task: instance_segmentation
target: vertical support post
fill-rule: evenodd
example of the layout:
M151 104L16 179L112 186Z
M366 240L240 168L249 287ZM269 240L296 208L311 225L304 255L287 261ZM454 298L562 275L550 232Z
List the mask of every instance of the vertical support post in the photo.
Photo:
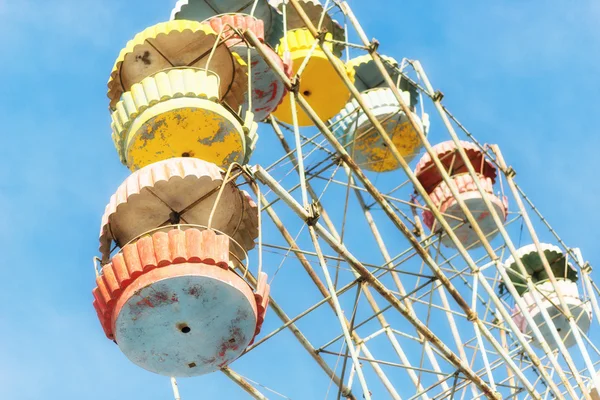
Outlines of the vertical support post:
M409 361L402 349L385 318L380 312L378 305L368 287L364 286L363 291L374 313L377 314L377 318L396 352L403 364L409 366L408 373L418 391L424 390L419 383L416 375L412 369ZM276 122L271 118L271 124L284 150L295 167L299 168L300 166L293 152ZM327 226L337 240L341 240L335 226L324 208L321 215ZM440 377L443 377L438 364L433 355L428 342L424 341L431 362L435 370L440 373ZM318 201L319 197L312 187L311 183L307 181L306 187L313 200ZM391 258L385 249L381 250L385 250L384 257L387 257L386 262L390 262ZM397 281L402 296L404 296L402 285ZM365 345L365 354L370 357L368 350ZM394 398L400 398L396 393L391 393ZM355 277L359 279L359 275L353 271ZM429 396L425 395L422 397L427 400ZM347 174L350 177L349 171L346 169ZM359 339L358 343L363 343ZM374 220L371 224L370 225L374 224Z
M445 182L474 230L478 235L484 247L492 259L498 261L496 256L469 209L459 195L455 184L449 177L445 169L437 156L432 150L420 126L415 119L388 73L376 51L371 51L370 53L376 65L395 96L401 108L406 114L412 126L418 134ZM478 180L474 179L475 184L492 216L510 251L522 271L526 271L521 262L515 254L516 252L496 211L487 197ZM448 119L438 99L434 103L440 114L470 174L475 178L477 176ZM405 171L412 178L402 157L394 147L386 132L380 127L377 121L369 115L368 109L363 111L367 115ZM581 377L569 354L559 340L558 344L562 354L581 389L585 390ZM354 25L361 39L366 46L371 45L347 3L343 1L342 9ZM432 208L427 195L422 189L421 185L417 183L415 187L425 200L435 216L455 243L454 235L449 231L443 217L439 213L436 207ZM557 361L552 363L565 383L569 392L574 399L576 395ZM518 294L514 297L520 309L530 325L534 325L528 311ZM550 356L551 352L540 332L536 331L536 327L532 326L535 335L543 346L546 353ZM421 75L429 92L434 93L419 63L416 62L417 73ZM546 311L542 308L542 314L554 335L559 336ZM359 104L364 108L360 98L352 87L351 81L346 83ZM578 344L587 365L588 358L580 339ZM301 7L296 0L289 0L301 15ZM314 29L309 19L304 18L305 24ZM550 376L542 369L544 377L549 382ZM506 282L508 289L513 293L511 282ZM554 386L553 391L560 397L560 392ZM503 266L498 263L498 268L502 273ZM463 252L462 245L458 244L459 251ZM540 360L532 358L533 362L537 364ZM324 53L329 57L328 51L324 47ZM345 78L338 70L338 75L343 79ZM574 331L576 338L578 333Z
M290 94L291 109L294 126L294 133L296 146L298 167L298 173L300 177L301 192L303 204L304 207L308 207L308 199L307 195L305 174L304 163L304 159L302 149L300 134L298 124L298 120L296 102L296 94L292 91Z
M502 345L508 353L509 348L508 345L506 332L504 328L503 329L504 321L502 315L498 313L496 316L498 323L500 336ZM515 384L514 376L511 369L507 365L507 375L509 380L509 384L511 388L511 394L514 394L516 385Z
M566 302L552 270L541 246L539 239L514 183L513 175L506 174L507 166L500 150L498 146L494 145L491 150L496 154L498 163L505 174L508 185L517 203L523 219L543 265L544 269L550 280L557 295L562 311L568 320L570 328L574 336L587 368L590 374L595 387L600 387L600 379L596 376L596 371L582 339L580 331L567 303ZM562 341L557 331L555 336L556 328L550 319L550 329L561 351L563 351ZM581 380L580 376L576 373L575 378L587 399L590 395L585 393L587 389ZM532 292L534 298L539 297L538 293ZM426 80L426 84L430 83ZM542 314L546 310L542 310Z
M382 237L368 208L359 189L354 189L355 195L362 209L368 224L381 252L385 262L391 265L391 258ZM440 373L438 378L442 379L443 375L428 342L424 339L422 335L418 335L422 340L427 356L435 371ZM406 292L396 272L392 270L391 274L395 282L401 296L406 296ZM414 314L414 310L412 306L412 303L408 297L405 301L408 310ZM346 167L346 174L351 178L350 181L353 186L354 182L350 169ZM444 380L441 385L443 389L448 390L449 388L447 382ZM466 356L461 354L462 361L466 360ZM419 391L423 390L419 383ZM447 312L448 317L452 315ZM396 342L391 344L398 344L396 339ZM443 289L439 289L443 292Z
M319 260L319 263L323 271L328 289L330 293L332 301L342 329L348 348L350 354L361 386L363 390L363 395L366 400L371 400L371 395L366 382L359 359L347 326L345 322L344 315L339 302L335 289L319 244L317 235L313 226L309 226L309 232Z
M258 400L267 400L269 399L265 396L253 386L245 379L234 371L227 367L220 370L235 383L247 393L255 399Z
M314 227L317 233L325 239L327 243L355 269L366 282L370 285L410 322L414 325L421 334L441 351L444 356L460 370L471 381L490 399L497 399L499 395L492 391L490 387L466 364L454 353L427 327L415 316L411 314L403 304L352 255L348 251L344 245L335 240L327 230L317 223ZM301 218L306 221L311 217L268 173L259 166L254 169L255 176L275 193ZM495 349L502 348L479 319L478 322L486 334L486 338L494 343ZM521 373L520 377L534 398L539 399L539 396L525 377ZM457 291L445 276L441 275L440 279L445 279L452 291ZM472 314L467 304L467 314ZM507 359L508 364L513 360ZM308 106L307 110L312 111ZM465 300L458 295L460 299Z
M437 208L431 201L422 186L418 181L382 126L364 102L360 95L341 67L334 63L337 74L342 79L365 114L376 129L417 190L422 196L442 226L473 270L477 269L464 248ZM459 195L455 185L449 177L436 154L433 153L421 128L415 119L390 77L376 52L372 52L373 59L385 78L397 99L433 160L468 219L471 224L491 253L492 259L498 260L474 218ZM391 209L386 206L385 200L373 194L376 189L370 187L368 179L360 172L360 168L349 158L347 153L339 144L335 138L314 112L303 98L298 96L299 103L340 154L342 158L353 170L380 204L396 225L415 246L419 246L406 228ZM319 34L297 0L290 0L290 4L294 7L314 36L318 38ZM349 11L347 14L367 46L371 46L358 23ZM464 300L459 296L455 296L446 282L438 276L457 302L464 308ZM335 60L335 57L328 48L321 43L322 52L331 60ZM530 357L534 363L539 363L539 358L531 351ZM553 390L557 396L561 397L559 388L555 384ZM562 373L560 365L555 362L555 367ZM571 368L573 373L578 375L578 370ZM252 32L247 32L245 36L252 36ZM431 262L427 258L427 265L432 266ZM523 308L522 313L528 314L527 310ZM482 280L482 284L486 285L488 281ZM545 373L545 378L549 381L549 376ZM349 9L345 13L350 10L346 3L342 3ZM497 307L503 310L503 305ZM538 330L537 334L542 338ZM575 395L571 387L572 395ZM279 71L277 66L275 71ZM510 282L506 285L510 287Z
M178 387L177 381L175 377L171 377L170 380L172 388L174 395L174 400L181 400L181 399Z
M357 400L349 387L344 386L339 377L329 366L325 360L321 357L317 351L294 323L292 323L290 318L273 298L270 297L269 306L282 321L305 349L308 353L318 364L332 381L337 385L341 385L343 395L349 400ZM249 272L246 277L254 287L257 283L256 278Z
M591 282L590 274L592 269L590 265L586 264L582 270L582 280L583 282L591 302L593 310L596 315L596 321L600 326L600 309L596 295Z
M298 101L306 113L336 150L342 159L351 169L367 190L381 206L392 221L411 243L415 249L431 268L458 304L470 315L469 307L451 283L406 227L383 197L348 154L335 137L302 96L298 96ZM472 270L476 271L477 267L439 211L427 196L425 200L457 247ZM249 42L253 45L269 65L280 77L288 89L293 90L290 80L286 77L281 68L270 60L262 48L262 44L251 31L246 31L244 35ZM498 396L490 390L488 385L472 373L471 369L460 360L456 360L454 353L450 352L452 359L458 361L455 365L465 372L491 399ZM482 278L481 283L494 302L496 307L509 319L509 314L495 294L488 281ZM522 334L518 330L515 334L527 352L534 364L540 365L539 359ZM515 373L522 381L532 397L539 400L539 395L522 373L514 364L507 360L508 364L515 367ZM474 322L480 325L483 333L496 349L502 349L482 321L475 317ZM416 179L403 159L400 155L398 160L417 189L424 193L424 189ZM389 141L389 137L369 110L362 108L365 113L376 127L381 135ZM412 316L405 314L401 304L395 302L390 298L384 296L397 309L412 323L420 324ZM560 391L554 382L545 375L557 398L563 398ZM354 90L353 94L359 97L354 87L342 71L337 71L349 87ZM295 201L286 192L279 192L279 197L283 199L288 198L295 205ZM429 339L436 336L426 328L423 332ZM298 10L302 10L296 0L289 0ZM334 57L326 47L322 47L327 57ZM364 266L359 263L353 266L360 271ZM560 365L556 362L554 367L562 373ZM298 215L304 215L305 210L297 210ZM516 330L516 325L512 322L512 328ZM538 329L537 334L541 336Z
M330 293L305 257L300 250L294 239L287 230L271 206L265 210L290 247L292 252L294 252L298 260L305 270L320 292L325 298L330 297ZM394 400L399 400L400 398L394 387L385 374L378 363L374 362L364 343L363 350L376 374L380 379ZM358 336L356 332L352 332L355 343L363 343L362 339ZM334 382L338 385L342 385L340 378L336 376ZM335 310L333 303L329 299L328 304ZM344 391L349 392L350 388L345 388L342 393L347 396ZM266 199L263 198L263 206L267 205ZM349 326L349 322L345 320L346 325ZM349 383L347 387L352 387Z
M475 325L474 326L477 341L480 349L483 361L488 377L489 382L491 387L497 392L495 381L490 365L487 355L487 351L483 342L480 331L479 326ZM474 274L472 294L472 309L477 313L477 302L478 286L479 278L477 275L481 273L480 271L476 271Z

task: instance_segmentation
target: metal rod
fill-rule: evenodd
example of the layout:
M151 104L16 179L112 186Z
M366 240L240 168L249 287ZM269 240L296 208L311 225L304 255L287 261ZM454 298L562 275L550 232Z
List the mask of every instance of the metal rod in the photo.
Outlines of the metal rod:
M364 286L363 291L367 300L374 312L374 317L376 317L385 331L393 347L398 355L404 363L410 365L409 361L397 340L389 328L389 325L383 316L381 311L378 306L368 287ZM291 161L296 167L301 168L294 155L278 126L274 126L275 132L279 139L285 152L288 154ZM322 217L328 227L336 239L341 241L341 238L337 232L335 226L324 209L322 211ZM307 182L306 189L314 200L317 201L319 197L313 189L311 184ZM416 386L417 384L416 376L413 371L408 370L409 374ZM355 278L360 278L360 276L353 270ZM365 345L365 352L369 352ZM393 396L397 396L397 394L393 394Z
M298 260L323 296L324 298L330 296L330 293L314 270L302 252L297 251L299 248L294 239L287 230L278 216L272 208L267 208L266 211L271 220L280 232L296 256ZM371 364L375 372L392 396L398 396L395 389L379 365L372 363ZM351 334L354 338L356 343L361 343L362 341L355 331ZM331 299L327 302L333 309L333 305ZM335 383L339 386L341 381L336 377L338 379ZM345 324L349 324L347 320ZM347 396L344 391L344 396Z
M314 227L321 237L352 266L361 276L367 282L381 295L397 309L420 333L443 353L446 358L456 366L491 399L497 399L498 397L484 381L472 371L470 367L462 362L462 360L455 354L426 326L415 316L379 281L351 254L348 251L343 244L337 242L326 229L317 223ZM263 169L258 165L254 170L255 176L264 184L268 186L274 192L281 197L284 202L300 217L304 220L310 219L310 215Z
M259 400L269 400L265 396L240 375L235 372L229 368L225 368L221 369L221 371L247 393L251 395L254 399Z
M504 240L519 269L524 276L528 275L526 268L518 255L515 247L505 229L504 224L488 197L487 193L483 188L477 174L459 140L446 114L441 106L441 97L439 96L433 101L456 147L457 151L463 160L465 166L473 178L473 181ZM486 238L481 233L477 222L459 194L455 183L451 180L436 154L431 149L429 145L425 140L424 144L426 149L432 158L448 187L467 218L471 226L477 233L485 249L497 263L497 268L502 271L504 267L498 259ZM528 288L531 292L536 304L539 308L544 319L549 326L550 331L560 350L570 370L575 374L578 384L583 391L585 388L572 359L561 339L548 313L539 300L535 292L535 287L530 278L525 280ZM541 343L546 353L552 352L541 333L538 334L536 324L529 314L529 309L522 300L518 292L511 290L512 282L503 276L505 283L515 298L517 305ZM434 91L420 63L416 61L414 65L429 91ZM556 361L555 366L559 374L564 374L560 366ZM571 395L575 400L578 396L571 387ZM550 378L542 367L543 374ZM580 349L584 345L579 341ZM589 395L584 394L587 400ZM546 258L542 254L543 260Z
M331 300L334 306L336 314L340 321L340 325L344 334L348 350L354 364L360 384L363 390L363 395L366 400L371 400L371 396L362 369L360 362L349 331L337 296L335 293L336 291L330 276L325 260L322 256L321 250L315 230L312 226L309 226L309 232L319 259L322 270L326 280L327 287L331 296Z
M178 387L177 381L175 377L171 377L170 380L175 400L181 400L181 398Z
M345 163L349 166L365 186L373 197L379 202L395 224L405 235L412 243L429 265L436 271L431 259L427 257L423 250L415 240L405 226L398 218L382 196L374 187L327 128L323 122L316 115L308 103L299 95L298 100L303 109L336 149ZM436 275L442 281L444 285L463 309L469 309L467 304L449 282L438 269ZM261 45L251 32L247 31L245 35L250 42L255 46L261 55L263 55ZM280 76L289 89L293 89L289 80L287 79L278 66L271 62L273 68ZM496 396L484 382L475 378L485 393L492 398ZM526 342L522 334L520 339L531 354L532 359L537 360L537 358ZM539 398L530 383L524 383L534 398ZM441 220L443 226L445 221L439 214L439 210L432 204L428 204ZM445 228L454 241L458 243L458 240L447 224ZM365 112L377 128L378 122L367 109ZM491 292L493 297L493 291L484 279L482 283L488 292ZM495 340L489 331L485 330L484 333L487 340ZM508 315L502 304L496 298L497 306ZM290 0L290 3L296 8L301 10L296 0ZM323 47L322 48L327 56L333 58L334 56L329 52L327 48ZM403 168L407 171L408 167L400 155L400 163L403 164ZM379 125L380 134L388 136ZM355 96L358 97L356 90L352 87ZM560 396L560 392L555 388L556 393ZM518 377L525 379L521 373ZM421 185L417 182L415 186L419 187ZM350 82L346 82L349 86L352 86ZM413 173L409 170L409 177ZM468 254L465 259L469 260ZM472 264L474 270L477 268ZM341 77L342 72L338 71ZM475 320L475 322L480 323L480 321ZM423 191L422 186L419 190ZM461 248L460 243L457 247ZM473 375L468 372L467 375ZM268 58L264 59L269 62Z
M591 271L591 266L588 266L582 269L582 280L586 289L588 293L588 297L591 299L591 303L597 318L596 319L598 324L600 325L600 309L596 295L593 289L590 275Z
M394 212L389 205L352 159L325 125L314 112L310 106L302 96L298 96L298 101L305 112L339 153L341 158L352 170L371 195L377 200L387 214L410 242L435 273L455 300L463 309L470 310L469 306L443 274L436 268L435 263L429 256ZM269 60L261 46L262 45L251 31L246 31L245 36L255 47L280 77L288 89L293 89L290 81L276 64ZM443 218L439 215L439 211L429 200L429 204L437 218L440 218L448 233L461 249L458 240ZM424 193L424 191L400 155L400 162L409 176ZM484 393L492 398L496 395L486 383L479 379L475 378L484 389ZM538 359L521 334L521 340L533 359ZM491 296L495 296L493 290L484 279L482 284ZM530 383L524 383L530 393L537 399L539 398ZM368 109L363 110L377 127L378 123L370 111ZM489 331L485 330L484 334L488 340L495 340ZM357 97L356 90L346 76L343 76ZM322 47L327 57L334 57L326 47ZM301 9L296 0L290 0L291 5ZM496 299L498 308L504 311L508 315L502 304ZM383 128L379 125L380 134L387 136ZM465 259L471 260L463 247L462 251L466 254ZM471 266L474 271L478 268L471 261ZM520 379L526 379L517 369ZM556 388L556 392L560 397L560 391ZM338 71L341 77L343 72ZM394 148L392 143L390 147Z
M506 173L507 167L503 156L498 146L494 145L491 150L496 154L497 160L504 173L509 187L514 197L521 212L521 214L541 261L545 271L557 295L562 311L567 319L585 363L588 369L595 387L600 387L600 378L597 377L594 367L581 336L579 329L574 317L571 312L569 307L565 300L561 289L558 285L556 278L545 255L538 237L514 183L513 174ZM576 373L575 378L582 391L586 392L587 388L584 384L580 377ZM551 332L557 329L552 323ZM557 332L557 334L559 341L563 342ZM559 349L562 343L558 343ZM583 394L587 398L589 395Z
M430 146L421 126L417 122L388 73L376 51L371 51L370 53L374 61L396 98L401 108L406 114L415 131L419 136L426 150L439 171L443 179L487 251L494 260L498 260L478 225L477 222L463 200L459 195L455 183L451 179L435 153ZM432 204L427 193L423 190L422 185L414 178L412 173L384 130L379 127L376 119L370 116L368 111L361 103L360 96L352 86L350 81L346 83L357 101L378 131L380 135L411 180L415 182L415 187L431 209L433 214L468 262L471 258L459 242L439 211L436 206ZM457 150L465 162L484 201L509 247L511 243L497 214L483 190L469 161L445 114L441 113L449 133L457 146ZM346 2L342 2L344 12L353 24L365 44L370 44L360 25L352 13ZM531 325L533 321L517 293L516 301L523 314ZM533 325L532 329L539 339L547 354L550 350L547 345L545 347L543 338L537 327ZM547 373L542 369L545 378L553 387L553 391L556 395L561 396L560 392ZM539 362L536 355L528 349L528 344L523 344L534 362ZM565 376L558 362L553 363L561 377ZM565 359L570 360L569 353L562 352ZM570 369L576 373L572 363L568 363ZM528 390L535 399L540 396ZM440 109L439 99L433 103ZM344 75L337 73L343 80L348 81ZM482 284L487 291L486 282L482 279ZM416 71L424 76L423 69ZM518 265L520 262L519 258L514 256ZM506 285L511 291L511 282ZM575 398L574 391L571 387L571 394ZM310 24L310 20L305 20L306 25ZM298 0L290 0L293 5ZM324 48L324 53L329 56L328 52ZM432 91L431 87L426 85L427 89ZM504 268L499 264L498 269ZM500 307L501 313L504 307ZM510 253L514 253L512 248ZM516 293L513 289L511 293ZM519 342L524 342L519 338Z
M252 350L286 328L291 324L296 322L318 308L330 300L331 296L329 295L318 302L284 324L270 333L266 335L256 342L247 348L244 353L246 353ZM338 296L344 293L353 287L356 284L353 282L338 290L337 293Z
M377 304L368 287L364 287L365 296L381 325L385 330L387 336L396 352L404 364L410 365L410 363L393 333L389 328L389 325L383 316ZM301 168L293 154L285 138L277 126L276 133L284 150L289 156L292 163L299 168ZM337 240L341 241L341 237L337 233L336 229L325 210L322 210L322 217ZM411 369L408 372L411 379L416 386L418 391L423 389L417 382L416 374ZM311 184L307 182L306 188L316 202L318 197ZM361 277L354 271L353 271L356 278ZM424 398L429 399L425 395ZM347 175L351 178L350 174Z
M382 255L386 263L391 263L391 258L386 246L369 209L367 207L361 192L355 189L355 195L362 209L372 234L376 241ZM406 297L405 304L410 311L414 314L414 310L412 306L412 302L408 298L406 291L397 273L395 272L391 272L392 277L396 285L401 296ZM439 373L439 378L444 377L438 363L427 341L426 342L421 335L419 336L424 343L424 348L430 362L435 370ZM397 347L401 348L395 337L391 344L396 348ZM446 390L447 384L444 379L441 384ZM418 381L418 377L413 373L412 379ZM389 328L385 330L389 336L392 332ZM422 387L419 382L418 390L423 391ZM410 365L408 359L402 363ZM350 177L351 175L347 168L347 173Z
M296 338L309 354L319 365L330 378L338 385L342 385L341 381L337 375L329 366L325 360L320 356L316 350L295 324L289 322L291 320L275 300L271 297L269 302L269 306L288 328L293 333ZM350 388L344 386L343 393L350 400L357 400ZM247 274L247 279L252 286L256 287L257 281L255 277L250 273Z

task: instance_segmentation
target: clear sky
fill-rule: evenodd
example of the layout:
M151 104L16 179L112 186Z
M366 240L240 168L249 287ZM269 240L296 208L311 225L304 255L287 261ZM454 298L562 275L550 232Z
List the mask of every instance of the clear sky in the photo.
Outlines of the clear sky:
M94 279L91 261L96 252L100 218L109 197L129 172L119 162L111 140L105 84L118 52L133 35L150 25L168 19L173 1L143 0L118 1L66 0L0 0L1 73L0 96L0 133L4 143L0 148L0 240L3 258L0 267L0 397L4 399L167 399L171 396L168 380L134 367L104 336L90 302ZM403 57L421 60L435 87L445 92L445 103L481 141L500 144L509 163L516 168L519 183L570 245L583 248L584 257L594 263L600 259L595 226L600 223L596 196L600 194L595 161L600 140L596 120L600 80L597 67L600 60L600 3L594 0L562 1L509 0L502 2L368 0L350 0L368 35L380 39L382 51L399 59ZM323 375L305 355L286 360L267 347L248 360L241 360L232 366L245 374L281 363L293 364L296 374L281 376L278 388L294 399L323 398L326 393L307 384L313 375ZM244 394L220 373L181 382L183 399L221 399L244 398ZM283 296L288 292L282 287L273 289ZM294 340L286 335L281 345Z

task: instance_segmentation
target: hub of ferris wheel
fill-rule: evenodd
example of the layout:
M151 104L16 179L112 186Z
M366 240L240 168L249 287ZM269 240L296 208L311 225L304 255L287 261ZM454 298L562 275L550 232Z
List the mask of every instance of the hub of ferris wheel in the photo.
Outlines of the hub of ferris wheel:
M221 370L254 398L267 398L228 366L283 329L288 327L346 398L455 398L549 398L597 399L599 353L590 335L599 294L579 250L568 247L542 217L540 225L549 230L541 243L529 214L542 216L516 183L497 146L481 145L441 104L442 94L434 91L420 63L378 54L377 42L369 42L347 3L337 1L297 0L178 0L170 19L137 33L119 53L108 82L112 137L119 159L132 173L113 194L102 217L93 304L106 337L116 343L127 358L148 371L171 377L192 377ZM272 285L263 269L263 218L270 218L315 284L334 313L346 354L336 353L344 367L325 360L330 345L315 349L295 325L308 311L292 321L270 295ZM355 192L359 214L365 216L372 234L385 263L378 269L354 255L329 215L304 162L319 151L347 174L346 197ZM368 300L373 316L365 320L382 324L379 333L360 338L353 312L329 271L331 259L348 264L353 281ZM284 159L294 164L299 180L293 189L285 189L269 168L248 165L266 131L274 130L284 146ZM265 188L305 222L315 248L303 251L267 201ZM397 229L409 243L408 249L393 260L374 219L387 217L385 230ZM374 356L366 343L382 332L399 359L392 363ZM270 302L284 325L264 338L260 336ZM531 244L513 244L511 223L529 231ZM428 315L435 307L451 328L440 334ZM402 271L401 259L420 258L421 271ZM423 103L429 99L441 117L435 126ZM428 139L446 128L451 138L431 145ZM412 331L411 335L392 328L399 315ZM381 365L393 365L407 372L400 378L386 372ZM395 193L401 187L414 188L412 196L398 200ZM401 344L408 336L420 350L416 366L414 350ZM315 273L307 257L313 255L324 274ZM379 189L378 176L399 188ZM296 147L287 145L282 129L292 133ZM430 268L430 280L422 286L423 268ZM327 256L319 243L324 242L336 255ZM412 219L398 208L398 203L412 210ZM403 273L418 277L413 291L409 279ZM372 216L375 204L383 210L383 216ZM345 25L333 19L333 11L344 17ZM377 303L383 298L389 305L383 312ZM471 340L463 340L467 332L475 332ZM393 276L395 289L384 280ZM246 183L255 196L240 188ZM291 192L301 193L302 203ZM356 36L362 44L349 43ZM459 259L464 269L454 267Z

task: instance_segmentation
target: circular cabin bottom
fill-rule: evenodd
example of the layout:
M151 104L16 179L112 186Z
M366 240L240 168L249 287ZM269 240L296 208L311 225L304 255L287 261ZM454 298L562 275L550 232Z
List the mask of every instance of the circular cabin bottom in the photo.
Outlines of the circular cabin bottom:
M279 106L287 92L287 90L283 82L276 73L258 53L256 49L251 49L252 96L252 109L255 121L261 121L268 117ZM280 67L284 72L288 69L279 55L267 46L262 47L269 55L270 59ZM231 49L237 52L242 59L247 59L247 46L236 46ZM248 94L246 94L246 103L243 108L248 109Z
M447 221L454 231L459 240L465 247L469 249L477 247L481 245L479 238L475 231L467 221L466 217L460 206L456 200L452 200L439 209L442 213L460 218L460 220L446 216ZM496 224L484 201L478 192L469 192L467 193L462 193L461 197L477 222L481 230L488 240L492 240L498 233ZM489 199L493 205L498 215L503 219L505 215L505 206L499 198L490 194ZM441 241L446 247L455 248L454 244L448 235L444 235Z
M317 49L313 54L301 75L299 91L299 95L305 98L321 120L326 121L332 118L344 107L350 96L349 90L337 73L332 65L323 52ZM273 113L278 120L288 124L293 124L292 112L289 92ZM296 72L309 52L310 45L306 50L296 50L291 52L291 57L295 72ZM297 104L298 118L298 125L303 126L311 126L315 124ZM345 69L344 63L339 59L335 60L341 68Z
M578 281L578 275L576 270L568 261L561 249L554 245L546 243L540 243L541 248L553 274L557 278L567 279L573 282ZM534 284L541 282L547 281L549 277L545 269L544 264L538 253L536 245L532 243L518 249L516 253ZM511 280L520 295L527 291L527 286L519 267L511 254L504 263Z
M227 365L239 357L253 338L257 324L257 308L254 295L248 285L234 273L213 265L184 263L156 269L142 276L124 291L116 306L114 323L115 338L122 352L133 362L146 370L167 376L190 377L213 372Z
M548 313L562 341L567 348L576 344L575 338L568 321L563 314L556 306L560 307L560 302L552 284L549 280L545 282L537 285L541 293L537 293L542 306ZM587 332L590 326L592 317L590 305L580 300L577 284L569 280L557 280L558 287L562 294L581 332ZM522 295L522 297L536 325L540 330L544 338L551 349L556 349L558 346L552 334L552 328L546 323L542 314L541 308L537 306L530 291ZM513 317L519 328L522 332L529 335L533 335L532 330L528 325L523 315L518 311ZM536 340L533 340L532 344L541 349L540 343Z
M363 169L376 172L385 172L399 169L400 165L388 147L384 142L379 133L359 106L356 100L351 100L340 113L336 122L337 126L334 132L338 138L345 146L348 153L352 155L357 162ZM403 158L408 163L419 153L422 145L419 135L410 122L406 114L402 111L396 98L389 88L380 88L367 91L361 94L363 100L380 123ZM401 92L408 104L411 95L407 92ZM418 124L422 124L418 116L412 113ZM422 125L425 132L427 127Z
M240 162L244 160L246 147L243 129L239 121L227 110L222 106L210 100L197 98L187 98L183 97L168 100L150 107L135 119L129 131L126 148L126 163L130 169L136 170L152 163L174 157L192 157L199 158L223 168L227 168L232 162Z
M357 128L356 137L354 148L350 145L347 149L350 154L354 153L355 158L357 162L363 169L378 172L385 172L399 169L400 165L377 131L370 122ZM404 158L407 163L413 159L420 146L420 141L415 130L404 114L401 114L397 111L390 113L378 118L394 144L395 147Z
M493 184L490 178L479 176L474 178L468 174L462 174L452 177L459 196L473 216L482 232L489 241L498 234L498 228L489 209L477 188L475 178L486 194L496 213L504 223L507 215L507 203L506 198L501 199L493 194ZM469 249L481 246L480 238L468 221L466 216L447 184L443 182L437 186L429 196L431 200L439 209L463 246ZM423 212L424 222L430 229L440 232L442 228L435 219L431 211L427 210ZM444 234L441 240L444 245L450 248L455 248L455 244L448 235Z

